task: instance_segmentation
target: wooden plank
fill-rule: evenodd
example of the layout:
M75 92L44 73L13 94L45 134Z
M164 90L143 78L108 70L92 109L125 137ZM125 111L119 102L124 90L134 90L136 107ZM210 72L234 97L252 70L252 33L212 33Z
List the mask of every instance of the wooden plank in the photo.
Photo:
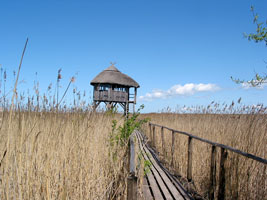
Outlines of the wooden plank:
M172 177L172 176L165 167L161 165L158 158L154 152L153 149L149 148L146 144L146 150L148 150L150 154L149 154L151 158L153 158L153 161L157 163L156 167L162 173L160 173L164 178L164 180L168 186L174 196L175 199L188 199L186 200L192 199L186 192L185 190L176 178ZM142 138L143 138L140 132L136 131L136 135L137 135L139 140L142 142ZM150 152L153 152L153 156L152 155ZM156 160L157 158L157 162Z
M176 198L174 199L183 200L190 200L194 198L190 198L190 197L182 186L177 179L169 174L168 176L173 185L177 190L179 193L179 197L178 195L174 197ZM166 174L167 176L167 171Z
M152 190L152 194L154 199L160 199L158 200L164 199L158 186L155 178L152 174L153 173L149 173L145 176L147 176L147 181L150 186L151 190ZM138 132L136 132L136 134L139 146L140 149L144 159L146 160L147 157L143 150L142 145L142 139L138 136ZM151 131L151 128L150 129Z
M160 177L157 177L163 180L161 181L164 185L164 191L163 191L167 199L174 199L172 198L179 199L184 199L181 195L177 189L173 184L165 173L161 168L156 162L153 158L151 154L147 152L148 150L145 152L150 156L151 156L150 160L154 166L154 167L157 171Z
M152 190L153 194L153 197L157 200L159 199L160 200L165 198L163 197L159 188L156 181L154 175L153 177L152 173L148 173L147 175L148 181Z
M153 156L157 161L159 164L158 164L163 171L164 171L166 175L174 186L176 187L177 191L179 191L179 193L184 197L182 198L188 200L192 199L187 193L183 187L182 187L181 183L178 182L180 181L176 179L178 178L173 177L169 171L162 165L160 163L159 160L156 155L152 148L149 148L147 145L147 149L148 148L150 152L153 152L154 156Z
M158 165L161 169L163 172L160 174L164 174L166 175L164 180L170 180L166 183L169 185L170 185L172 190L174 189L175 190L179 193L177 195L176 191L174 194L175 199L185 199L187 200L192 199L187 193L185 190L176 178L171 175L165 167L159 164ZM152 157L157 159L158 161L157 161L154 159L158 164L159 161L159 160L153 150L147 146L146 146L150 152L153 152L154 156L152 156Z
M151 171L159 186L159 188L163 194L165 198L163 199L171 200L173 199L172 195L169 191L162 178L160 174L156 169L155 166L152 166L151 169Z
M166 174L157 163L154 158L150 152L145 145L143 148L144 152L145 150L146 155L146 159L149 159L153 165L154 168L157 172L158 173L157 180L160 179L161 179L161 185L160 185L162 188L166 188L163 191L163 192L165 195L166 199L184 199L183 197ZM139 140L141 136L139 134ZM162 185L163 183L164 185L163 187Z
M152 163L152 165L150 168L151 171L147 174L148 179L152 189L155 199L160 198L164 198L161 193L161 191L164 195L166 199L173 199L171 195L168 191L168 190L165 185L162 179ZM149 158L149 156L152 156L146 153L148 152L145 150L145 148L141 143L140 148L143 152L143 156L145 160L151 161ZM140 134L138 138L140 139ZM139 141L140 143L140 140ZM155 196L156 195L158 196Z
M143 199L146 200L153 200L153 197L150 190L150 186L149 186L147 181L147 177L144 177L143 180L143 184L142 189Z

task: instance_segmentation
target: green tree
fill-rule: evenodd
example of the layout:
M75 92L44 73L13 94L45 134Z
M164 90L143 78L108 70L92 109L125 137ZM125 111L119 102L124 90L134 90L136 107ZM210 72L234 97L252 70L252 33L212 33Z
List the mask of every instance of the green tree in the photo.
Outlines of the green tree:
M257 32L248 34L244 33L244 35L249 41L253 41L257 43L260 42L264 42L267 47L267 19L265 23L259 21L259 16L256 12L255 14L254 8L255 7L251 6L251 11L253 15L253 23L257 26L256 31ZM253 87L256 87L261 85L265 83L267 83L267 73L259 75L261 74L256 73L256 75L250 80L242 80L231 77L232 80L238 84L242 84L244 83L249 85Z

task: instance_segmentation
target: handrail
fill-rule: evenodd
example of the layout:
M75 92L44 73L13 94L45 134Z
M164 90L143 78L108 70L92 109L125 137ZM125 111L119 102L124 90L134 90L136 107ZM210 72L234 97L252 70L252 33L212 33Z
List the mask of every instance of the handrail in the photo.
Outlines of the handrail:
M210 174L209 198L210 199L215 199L216 189L216 155L216 147L220 147L220 163L219 178L217 198L221 200L225 199L225 161L227 160L228 150L243 156L265 164L267 164L267 160L263 158L254 155L226 145L210 141L183 131L176 130L168 127L152 123L149 122L150 133L150 137L152 141L152 144L155 148L155 127L161 128L161 135L163 155L167 154L166 153L165 148L164 133L164 129L170 130L172 134L171 139L171 166L173 166L174 153L175 143L175 133L176 133L188 136L187 159L187 177L188 181L192 181L192 155L193 149L192 138L208 144L212 145L211 153Z
M168 130L173 131L175 133L177 133L185 135L200 141L210 144L214 146L220 147L231 151L241 155L252 159L262 163L267 164L267 159L262 158L249 153L244 152L242 151L229 146L222 144L210 141L211 140L204 139L200 137L196 136L186 132L180 131L160 125L152 123L148 123L154 126L161 127L159 128L164 128Z

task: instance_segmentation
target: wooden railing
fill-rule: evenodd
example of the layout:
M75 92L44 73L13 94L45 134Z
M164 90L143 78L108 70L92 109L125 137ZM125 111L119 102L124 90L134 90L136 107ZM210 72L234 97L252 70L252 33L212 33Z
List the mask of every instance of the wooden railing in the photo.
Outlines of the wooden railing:
M117 91L109 90L107 91L94 91L94 100L101 101L110 101L123 102L127 102L128 100L128 93L121 91Z
M172 134L171 149L171 164L173 167L174 157L175 134L180 134L188 136L188 146L187 150L188 154L187 161L187 178L190 182L192 179L192 162L193 142L192 144L193 139L212 145L211 152L210 177L210 181L209 198L214 200L214 193L216 189L215 187L216 171L215 164L216 160L215 158L216 152L216 148L220 148L220 159L219 180L218 199L225 199L225 163L228 154L227 151L230 151L262 163L266 165L267 164L267 160L263 158L250 154L223 144L218 143L207 140L191 134L186 132L176 130L157 124L149 123L149 132L152 144L155 148L155 127L161 128L161 135L163 155L166 155L166 152L164 136L164 129L170 130Z

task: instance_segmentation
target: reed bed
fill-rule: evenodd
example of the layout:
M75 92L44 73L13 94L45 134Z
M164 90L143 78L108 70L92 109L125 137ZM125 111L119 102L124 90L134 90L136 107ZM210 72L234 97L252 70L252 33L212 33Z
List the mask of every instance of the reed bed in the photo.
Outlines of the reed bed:
M231 105L226 109L219 109L215 112L211 104L205 109L192 111L196 108L192 108L189 113L168 112L146 114L142 117L149 117L152 123L162 125L177 130L184 131L209 140L227 145L266 159L266 146L267 122L266 107L260 105L252 107L242 106L235 108ZM267 186L266 171L266 165L238 155L229 151L226 163L226 195L225 199L266 199L266 190ZM175 134L175 144L173 165L171 165L171 131L164 130L164 135L166 146L165 150L167 154L163 155L161 136L161 131L159 127L155 127L155 146L162 160L175 174L183 179L186 177L187 167L187 153L188 137L183 135ZM189 190L194 189L205 199L209 199L210 167L211 146L199 141L193 140L193 182L185 187ZM217 187L214 195L218 195L218 181L220 152L217 148L216 157L216 165L217 175L216 179ZM147 136L150 137L148 125L145 130Z
M17 80L13 90L7 91L7 72L1 68L0 73L0 193L0 199L48 199L125 199L126 188L125 179L126 181L127 170L125 165L126 161L126 148L116 144L111 144L112 124L115 119L119 125L123 123L123 119L120 115L116 115L100 110L94 112L85 91L83 92L78 91L74 84L76 77L72 77L66 87L61 87L62 69L58 70L55 88L50 84L45 92L41 94L38 80L34 81L33 91L21 92L17 91ZM64 98L72 87L72 100ZM18 78L19 73L14 72L14 80ZM60 88L65 88L62 92Z
M125 190L125 184L123 184L123 161L122 157L124 152L123 149L116 151L119 159L114 159L111 155L115 147L111 147L109 140L111 129L112 118L110 115L93 113L68 113L24 112L14 112L10 124L8 125L7 113L3 113L1 118L2 124L0 132L0 157L1 161L0 174L0 199L102 199L123 198Z

